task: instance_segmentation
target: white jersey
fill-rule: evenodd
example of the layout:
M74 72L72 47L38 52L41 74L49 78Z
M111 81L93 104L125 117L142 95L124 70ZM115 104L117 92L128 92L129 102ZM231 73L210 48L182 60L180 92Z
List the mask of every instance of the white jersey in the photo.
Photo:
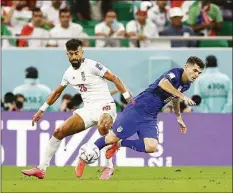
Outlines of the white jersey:
M85 58L78 70L74 70L72 66L69 67L65 72L63 76L61 84L62 86L66 86L69 84L76 90L80 93L84 103L84 107L91 106L98 106L103 104L110 103L114 102L114 101L109 91L109 89L106 81L103 77L104 75L108 70L106 67L99 63L93 60Z

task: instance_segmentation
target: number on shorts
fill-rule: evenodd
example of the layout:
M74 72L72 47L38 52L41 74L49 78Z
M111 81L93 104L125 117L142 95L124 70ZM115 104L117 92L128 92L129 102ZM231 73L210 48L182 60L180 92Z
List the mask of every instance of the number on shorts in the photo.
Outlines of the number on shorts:
M80 84L78 85L80 89L80 92L87 92L87 86L86 88L84 84Z
M104 110L102 111L108 111L112 108L110 107L112 106L108 105L106 107L105 105L102 109Z

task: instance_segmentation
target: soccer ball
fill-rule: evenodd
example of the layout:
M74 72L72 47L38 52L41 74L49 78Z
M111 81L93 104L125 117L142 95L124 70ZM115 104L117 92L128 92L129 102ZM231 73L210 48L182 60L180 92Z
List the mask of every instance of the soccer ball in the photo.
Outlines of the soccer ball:
M100 153L98 148L95 144L91 144L87 143L83 145L82 145L79 151L79 157L88 164L92 164L93 163L97 160L98 160Z

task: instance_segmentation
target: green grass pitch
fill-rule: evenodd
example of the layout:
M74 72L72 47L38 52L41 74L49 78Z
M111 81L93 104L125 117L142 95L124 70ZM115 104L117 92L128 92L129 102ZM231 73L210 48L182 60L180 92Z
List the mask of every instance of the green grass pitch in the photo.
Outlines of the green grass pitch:
M21 167L2 166L2 192L232 192L232 167L155 167L117 167L114 174L110 180L104 181L99 180L100 172L101 168L97 167L87 167L82 178L78 180L74 175L74 167L50 167L47 171L47 175L45 179L41 180L31 177L26 177L21 174Z

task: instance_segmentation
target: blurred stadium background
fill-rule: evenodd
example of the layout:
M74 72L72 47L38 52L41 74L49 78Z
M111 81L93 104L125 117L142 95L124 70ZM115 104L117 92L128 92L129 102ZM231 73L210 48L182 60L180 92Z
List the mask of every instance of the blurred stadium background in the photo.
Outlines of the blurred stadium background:
M232 0L195 1L174 0L160 1L118 1L114 0L94 1L90 0L62 1L40 1L36 0L20 1L1 0L1 7L2 87L1 92L1 155L2 177L2 192L8 192L43 191L47 192L98 191L168 191L183 191L190 192L197 191L232 192L232 55ZM60 148L53 159L51 165L61 167L53 167L48 170L48 177L42 182L22 177L20 173L21 167L38 165L45 145L56 126L60 124L71 114L74 109L82 107L82 98L69 86L65 91L63 96L46 112L43 120L38 123L36 127L31 127L31 119L34 112L41 106L48 95L60 82L65 69L69 66L65 51L65 41L74 37L82 39L84 43L84 56L99 61L120 77L134 96L138 94L157 78L162 73L174 67L182 67L189 56L195 55L206 61L208 67L203 74L203 79L193 85L186 94L199 102L194 108L182 103L181 108L188 131L186 136L180 135L172 107L169 103L161 112L159 116L159 150L152 154L144 154L121 148L114 159L114 164L118 167L110 182L98 182L98 168L104 164L103 154L98 162L92 166L99 166L87 168L87 173L83 181L76 180L72 172L78 153L79 147L89 140L93 141L100 136L94 127L84 132L63 140ZM115 100L119 114L123 110L125 103L123 96L109 83L110 90ZM24 90L20 85L34 84L34 88ZM143 28L138 27L140 22L145 24ZM152 168L142 168L148 166Z

